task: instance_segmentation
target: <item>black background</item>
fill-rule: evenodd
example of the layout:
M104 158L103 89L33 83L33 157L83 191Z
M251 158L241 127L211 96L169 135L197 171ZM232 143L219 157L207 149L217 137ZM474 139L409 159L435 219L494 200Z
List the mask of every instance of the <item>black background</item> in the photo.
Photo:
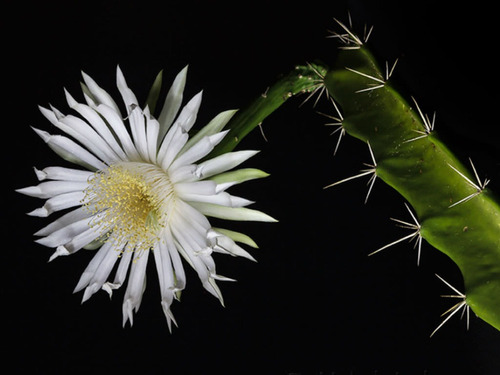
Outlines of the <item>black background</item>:
M85 251L47 263L52 251L32 242L32 233L49 221L24 215L43 202L14 193L13 189L37 183L31 168L62 164L29 127L51 128L36 107L50 103L66 113L63 86L78 98L81 69L116 97L115 70L118 63L138 98L144 98L157 72L164 68L167 87L177 72L189 63L186 99L204 89L199 125L223 110L242 107L295 65L319 58L331 64L336 56L336 41L324 38L335 25L333 16L346 22L349 10L358 31L366 24L375 26L369 45L382 62L400 60L393 79L405 95L414 95L425 112L437 111L437 130L462 160L472 157L481 175L492 179L490 189L498 191L500 181L498 135L498 74L496 10L479 2L458 6L456 2L399 2L354 0L322 2L266 2L166 1L153 3L147 1L57 2L6 2L2 13L3 65L3 146L4 150L3 261L1 275L3 366L13 365L20 373L34 365L35 373L118 373L131 369L143 374L496 374L500 373L500 333L472 315L469 332L457 315L432 338L428 337L452 302L439 296L450 292L435 276L435 272L462 289L460 270L445 256L424 243L420 268L416 266L416 252L405 242L371 258L366 254L408 233L395 227L388 217L410 220L399 195L378 180L367 205L363 204L366 187L362 180L324 191L323 186L356 173L370 157L364 144L346 136L334 158L335 139L316 110L331 111L324 101L315 110L310 102L298 107L304 98L293 98L263 123L266 141L257 129L239 147L263 151L246 164L270 172L269 178L240 186L232 191L257 202L254 206L279 219L279 223L232 224L254 238L261 248L252 252L259 263L216 255L219 273L239 280L235 283L221 283L226 308L203 290L193 270L187 271L188 285L180 301L171 307L179 325L170 335L161 308L154 264L150 262L148 285L133 327L121 328L123 290L110 299L101 291L84 304L71 292L92 255Z

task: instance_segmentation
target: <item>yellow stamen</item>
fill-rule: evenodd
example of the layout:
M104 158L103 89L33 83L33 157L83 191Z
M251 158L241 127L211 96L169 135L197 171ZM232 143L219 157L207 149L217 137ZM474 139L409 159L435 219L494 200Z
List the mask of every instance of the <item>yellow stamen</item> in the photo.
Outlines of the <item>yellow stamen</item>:
M104 171L97 172L91 180L84 199L84 206L94 217L91 225L100 225L103 229L103 239L107 240L112 233L113 240L121 247L126 243L130 244L127 248L137 251L148 250L159 240L159 234L165 222L166 214L165 204L169 203L173 195L173 187L166 173L156 166L151 164L126 162L113 165Z

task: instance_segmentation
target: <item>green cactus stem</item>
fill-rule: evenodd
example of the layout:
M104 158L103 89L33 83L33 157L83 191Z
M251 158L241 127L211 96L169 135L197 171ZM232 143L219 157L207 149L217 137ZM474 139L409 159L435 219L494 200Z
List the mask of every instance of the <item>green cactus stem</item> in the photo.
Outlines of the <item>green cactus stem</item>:
M408 202L416 213L415 224L406 227L415 229L413 236L422 239L447 255L458 265L464 278L465 292L455 295L461 300L451 311L451 315L463 308L472 309L476 315L500 330L500 207L495 197L486 187L488 180L481 181L471 160L472 170L466 168L438 137L431 119L422 113L415 100L412 105L393 89L388 81L391 71L387 68L382 71L362 41L340 24L346 33L337 35L344 44L338 55L335 65L326 75L324 84L342 112L340 125L343 131L369 144L375 162L373 174L398 191Z
M248 133L261 124L263 120L278 108L290 98L296 95L301 94L305 96L305 101L311 98L317 93L321 94L325 90L324 81L326 72L326 68L318 64L308 63L308 64L296 66L291 72L280 79L246 107L240 110L235 114L226 127L229 131L228 135L224 139L212 152L208 157L213 157L233 150L236 146Z
M471 170L458 159L439 138L434 128L434 121L422 112L415 100L406 101L389 83L395 64L381 69L365 45L371 31L362 40L341 23L337 21L343 33L332 35L342 42L334 67L329 69L321 65L306 64L298 67L271 86L251 104L236 113L227 125L230 132L223 142L213 151L210 157L232 150L248 133L261 124L264 119L294 95L304 93L307 100L327 90L336 112L333 118L340 134L338 145L343 135L349 134L367 143L372 157L372 163L357 175L335 183L330 186L359 177L371 176L367 199L376 178L382 180L401 194L413 209L407 206L413 222L397 221L404 228L412 230L408 235L373 252L372 254L405 240L415 240L419 258L421 244L424 240L450 257L458 266L463 274L465 289L463 294L438 276L456 294L452 296L459 302L447 312L448 316L431 335L457 312L473 310L476 315L500 331L500 207L492 192L487 189L488 180L481 180L471 160Z

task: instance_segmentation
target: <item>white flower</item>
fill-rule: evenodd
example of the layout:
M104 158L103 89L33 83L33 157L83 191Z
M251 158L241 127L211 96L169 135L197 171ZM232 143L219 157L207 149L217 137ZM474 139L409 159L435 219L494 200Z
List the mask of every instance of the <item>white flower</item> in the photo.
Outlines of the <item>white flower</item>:
M115 101L87 75L83 73L83 91L86 104L79 103L66 91L68 106L76 113L65 115L54 108L40 108L43 115L56 127L69 136L52 135L45 131L34 129L50 148L63 158L88 170L54 166L35 171L41 184L17 190L24 194L48 200L43 206L29 213L34 216L46 217L56 212L71 209L35 234L41 237L35 242L56 249L50 260L62 255L71 255L83 248L98 249L79 280L74 292L84 290L83 302L102 288L110 294L124 283L128 272L128 281L123 304L123 325L129 320L133 325L133 311L138 312L145 286L146 266L151 251L155 261L161 290L161 303L170 330L172 321L176 324L170 309L173 300L187 284L181 257L195 269L204 287L223 302L216 280L232 280L217 274L212 252L216 252L255 259L235 242L257 247L247 235L228 230L213 228L206 216L231 220L276 221L262 212L245 208L251 201L226 193L229 187L251 179L265 177L266 173L255 169L231 170L254 155L256 151L230 152L201 162L227 134L223 129L235 111L228 111L221 113L189 139L188 133L195 123L202 96L201 92L193 97L180 111L187 70L187 66L177 76L169 91L158 119L154 118L147 106L142 110L135 96L128 87L121 70L117 67L117 85L126 109L125 119ZM106 280L116 265L116 273L112 282Z

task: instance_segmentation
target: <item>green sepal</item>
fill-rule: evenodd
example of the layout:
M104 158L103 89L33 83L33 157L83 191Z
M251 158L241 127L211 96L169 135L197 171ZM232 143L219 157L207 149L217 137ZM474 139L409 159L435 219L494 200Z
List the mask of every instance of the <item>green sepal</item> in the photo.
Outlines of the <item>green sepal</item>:
M154 114L156 109L157 103L160 95L162 84L163 74L163 70L161 70L156 77L153 83L149 92L145 103L145 108L147 106L149 109L151 114Z
M270 175L262 170L251 168L245 168L218 174L208 179L217 183L217 184L230 183L232 182L237 183L241 183L252 180L262 178L268 177Z
M213 230L228 237L234 241L237 242L248 245L249 246L255 248L259 248L255 241L249 237L249 236L242 233L230 230L219 228L215 228L214 226Z

